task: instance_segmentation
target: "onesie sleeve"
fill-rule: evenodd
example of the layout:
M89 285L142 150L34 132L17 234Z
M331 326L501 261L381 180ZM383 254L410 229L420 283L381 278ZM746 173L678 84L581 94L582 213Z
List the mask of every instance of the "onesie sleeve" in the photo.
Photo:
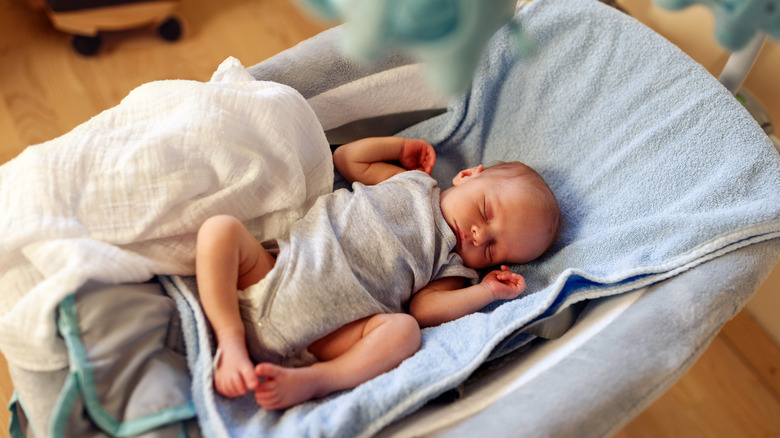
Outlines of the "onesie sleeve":
M459 277L471 279L476 279L479 277L477 271L464 265L460 256L453 252L451 252L448 256L445 263L443 263L437 273L432 277L432 281L447 277Z

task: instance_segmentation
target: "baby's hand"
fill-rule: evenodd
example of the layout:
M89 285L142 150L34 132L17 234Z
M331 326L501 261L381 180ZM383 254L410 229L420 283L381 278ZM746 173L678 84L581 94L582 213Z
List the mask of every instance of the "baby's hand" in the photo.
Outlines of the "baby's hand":
M511 272L508 266L502 265L500 270L495 270L486 275L483 279L481 283L490 290L496 300L509 299L517 297L526 287L525 281L521 275Z
M400 160L401 166L407 170L420 170L430 175L436 160L435 150L430 144L423 140L417 139L404 139Z

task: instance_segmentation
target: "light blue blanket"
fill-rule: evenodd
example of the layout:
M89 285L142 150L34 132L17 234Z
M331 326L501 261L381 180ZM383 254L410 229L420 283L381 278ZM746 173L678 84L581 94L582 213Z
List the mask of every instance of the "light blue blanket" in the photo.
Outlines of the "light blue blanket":
M168 278L162 280L182 312L191 370L194 376L193 396L205 436L368 436L466 379L483 361L530 341L530 335L513 335L531 321L582 300L621 293L664 280L739 247L780 236L780 157L767 137L734 98L698 64L638 22L596 2L587 0L538 0L522 10L518 18L537 48L532 59L517 59L512 49L510 36L502 30L492 40L469 95L453 101L447 113L406 130L399 135L426 138L436 145L439 160L433 175L446 187L457 169L498 160L520 160L537 169L557 194L564 217L561 237L551 252L539 261L513 268L527 279L526 295L424 332L421 350L394 370L353 389L280 412L266 412L256 406L251 395L237 400L223 399L213 394L209 372L211 349L204 319L193 294L192 278ZM610 26L602 26L607 15Z

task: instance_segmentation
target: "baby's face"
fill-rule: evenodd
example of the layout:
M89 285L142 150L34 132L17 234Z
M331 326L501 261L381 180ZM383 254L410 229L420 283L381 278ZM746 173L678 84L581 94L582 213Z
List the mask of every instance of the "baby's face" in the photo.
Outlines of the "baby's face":
M460 179L457 176L453 182L455 186L442 192L440 204L444 218L456 236L457 242L454 250L463 260L466 266L477 269L505 263L526 263L538 257L544 250L550 226L544 219L540 208L542 194L536 188L522 182L510 182L502 178L483 173L480 165L472 174Z

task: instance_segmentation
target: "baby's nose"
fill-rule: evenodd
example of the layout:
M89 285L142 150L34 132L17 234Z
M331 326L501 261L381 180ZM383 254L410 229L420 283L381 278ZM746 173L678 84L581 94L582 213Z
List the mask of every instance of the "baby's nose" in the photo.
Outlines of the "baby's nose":
M476 246L480 246L483 243L484 239L484 234L482 229L476 225L472 225L471 229L472 235L473 244Z

